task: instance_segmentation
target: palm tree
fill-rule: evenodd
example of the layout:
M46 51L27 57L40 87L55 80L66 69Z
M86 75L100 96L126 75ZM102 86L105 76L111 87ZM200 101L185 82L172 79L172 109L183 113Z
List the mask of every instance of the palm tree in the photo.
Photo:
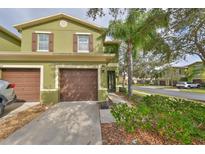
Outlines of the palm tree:
M162 44L164 43L159 34L157 31L159 29L167 26L168 24L168 16L165 10L159 9L151 9L147 10L143 9L129 9L127 16L125 20L117 20L111 21L107 30L106 29L106 34L117 40L119 40L125 43L126 45L128 72L128 97L131 97L132 93L132 54L137 51L150 51L155 49L156 50L162 50L161 47L165 48Z

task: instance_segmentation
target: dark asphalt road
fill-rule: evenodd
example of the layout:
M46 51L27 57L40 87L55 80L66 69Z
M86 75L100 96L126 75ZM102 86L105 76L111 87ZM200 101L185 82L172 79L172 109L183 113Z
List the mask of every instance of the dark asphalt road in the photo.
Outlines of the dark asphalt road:
M172 96L177 97L188 99L203 101L205 102L205 94L201 94L192 92L185 92L177 91L177 88L176 90L174 89L161 89L145 86L133 86L134 91L135 90L138 90L153 94L160 94Z

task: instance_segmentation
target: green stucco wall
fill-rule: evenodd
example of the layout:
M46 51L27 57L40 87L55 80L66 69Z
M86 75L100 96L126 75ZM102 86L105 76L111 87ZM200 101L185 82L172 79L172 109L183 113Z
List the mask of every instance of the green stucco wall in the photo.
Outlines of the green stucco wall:
M59 90L54 90L52 91L41 91L41 94L40 99L41 103L46 104L54 104L59 102Z
M44 80L43 78L44 84L44 89L54 89L55 87L55 77L56 79L55 70L55 64L50 63L46 63L45 65L44 63Z
M100 40L97 39L101 34L97 31L89 28L83 25L77 24L79 23L75 23L72 21L68 20L67 19L68 23L67 27L63 28L59 25L60 20L56 20L48 23L46 23L25 29L22 32L22 42L21 51L26 52L31 52L32 50L32 33L36 31L45 31L52 32L54 35L54 52L59 53L69 53L73 52L73 34L78 33L89 33L93 34L93 52L103 52L103 41L102 39Z
M10 52L15 51L20 51L21 45L20 41L17 40L5 33L1 31L0 32L0 52L3 51L12 51Z
M108 94L107 90L98 90L98 100L101 101L106 101Z

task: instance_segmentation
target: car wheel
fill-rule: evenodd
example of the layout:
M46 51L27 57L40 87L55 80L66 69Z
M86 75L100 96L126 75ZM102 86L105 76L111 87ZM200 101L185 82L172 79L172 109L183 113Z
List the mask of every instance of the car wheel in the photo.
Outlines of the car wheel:
M0 118L2 116L4 112L4 108L5 108L3 104L1 102L0 104Z

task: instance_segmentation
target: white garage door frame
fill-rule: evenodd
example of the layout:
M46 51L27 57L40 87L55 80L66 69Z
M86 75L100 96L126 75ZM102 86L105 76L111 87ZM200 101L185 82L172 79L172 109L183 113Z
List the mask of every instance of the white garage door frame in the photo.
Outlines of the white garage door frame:
M43 66L44 65L0 65L0 69L7 68L15 68L19 69L17 68L21 69L25 69L29 68L40 69L40 91L44 91L46 89L43 89L43 77L44 79L43 74L44 74L43 71L44 73Z
M55 82L55 87L56 89L60 89L59 80L59 70L62 69L96 69L98 73L98 82L97 80L98 84L98 92L99 90L103 90L103 88L101 86L101 65L56 65L56 69L55 76L56 77Z

